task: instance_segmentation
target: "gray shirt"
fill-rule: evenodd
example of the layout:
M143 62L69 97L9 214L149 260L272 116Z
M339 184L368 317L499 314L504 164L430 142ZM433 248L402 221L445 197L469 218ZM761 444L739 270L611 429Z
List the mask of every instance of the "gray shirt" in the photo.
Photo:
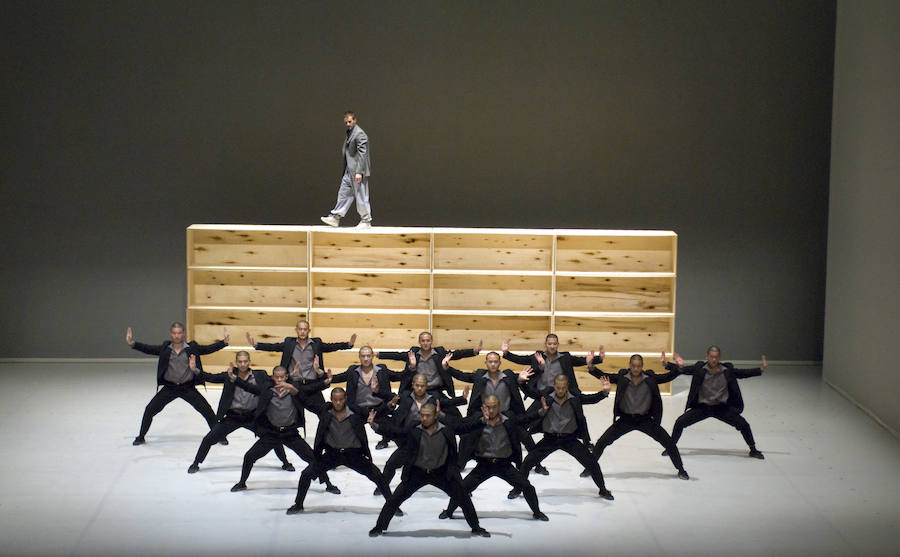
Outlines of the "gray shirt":
M235 386L233 398L230 409L244 412L256 409L258 402L258 396L238 386ZM252 371L248 374L247 383L254 385L258 384Z
M484 428L478 442L476 449L476 455L485 458L509 458L512 454L512 449L510 440L504 423L508 418L501 414L499 423L494 426L487 424Z
M295 424L297 420L297 410L293 403L292 396L289 392L285 391L283 395L279 396L276 389L272 387L275 394L271 399L266 410L266 414L268 419L271 424L277 427L286 427Z
M538 390L543 390L549 387L553 387L555 378L563 372L559 361L559 357L558 353L555 359L551 359L545 355L545 363L543 367L543 371L538 380L537 384Z
M354 413L347 407L343 419L339 419L333 408L329 412L334 416L329 425L325 440L326 445L336 449L361 448L361 444L354 432L350 418Z
M447 440L441 431L444 426L438 422L437 427L432 434L427 433L422 426L418 426L422 431L419 450L414 465L427 471L439 468L445 464L448 456L448 451Z
M704 366L707 371L700 389L698 400L701 404L713 405L726 403L729 397L726 378L720 366L720 371L714 373L710 371L708 365Z
M288 372L291 373L296 362L300 362L300 378L309 380L318 378L318 374L314 368L314 360L316 355L312 342L308 340L305 348L301 348L299 340L294 348Z
M571 393L567 391L566 399L560 405L553 394L554 403L550 405L549 409L543 419L542 423L543 431L547 433L562 434L571 434L576 432L577 428L573 406L570 401L575 397Z
M164 374L163 378L167 381L177 384L182 384L191 382L193 378L193 373L189 368L189 357L185 346L181 351L177 353L173 350L171 350L167 369Z
M650 388L646 380L646 374L641 374L641 382L634 384L629 373L626 380L631 383L624 394L621 408L623 413L643 415L648 413L650 409L652 400Z
M417 364L417 372L425 375L427 379L427 384L429 389L442 387L443 383L433 358L429 357L428 359L422 358Z
M364 380L361 367L358 369L359 375L357 386L356 404L363 407L370 408L377 406L383 401L378 398L373 395L372 383L376 380L377 374L374 370L368 382Z
M498 398L501 413L509 410L511 398L511 394L507 385L503 380L502 372L496 384L491 380L490 375L485 374L486 383L482 398L483 401L488 396L493 395Z
M420 405L416 400L414 392L410 392L410 397L412 400L409 413L406 418L404 425L407 427L412 424L420 422ZM430 398L427 394L423 400L422 405L424 405Z

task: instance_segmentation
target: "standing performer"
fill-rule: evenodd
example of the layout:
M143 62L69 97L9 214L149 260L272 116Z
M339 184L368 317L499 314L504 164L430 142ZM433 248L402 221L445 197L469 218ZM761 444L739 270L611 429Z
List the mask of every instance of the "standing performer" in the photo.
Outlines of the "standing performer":
M145 436L151 426L153 417L161 411L164 407L177 398L183 399L205 418L211 430L216 423L216 416L209 403L195 386L203 383L203 379L194 375L189 366L189 357L196 356L196 367L202 371L202 365L199 356L213 353L226 347L230 338L227 328L224 329L224 339L208 345L200 345L194 341L185 342L184 324L174 321L170 327L170 340L166 340L160 345L149 345L134 341L132 327L126 329L126 343L134 349L147 354L159 356L157 368L157 387L161 387L145 408L138 436L133 440L133 445L145 444Z
M368 534L373 537L381 536L402 503L423 486L431 485L443 491L460 505L473 534L490 538L490 533L480 526L476 512L469 495L463 487L459 469L456 435L466 433L474 428L476 424L452 419L454 424L438 422L439 407L426 403L420 410L421 423L405 431L396 429L386 422L374 422L374 415L370 415L369 422L375 430L384 429L403 439L404 463L401 483L383 507L375 525Z
M391 352L379 351L375 356L380 359L403 361L410 360L410 366L405 379L401 382L400 391L410 390L413 374L418 373L424 374L427 380L427 388L430 393L438 393L443 391L447 397L452 399L456 396L452 376L443 368L442 361L449 352L452 360L476 356L480 352L482 345L481 341L475 349L465 349L450 351L441 346L433 347L433 335L429 332L421 332L418 336L419 346L413 347L407 352ZM455 417L462 417L456 407L450 407L444 410ZM413 356L415 360L415 366L411 366Z
M286 369L282 366L276 366L273 371L273 384L262 386L252 384L239 378L235 380L237 386L259 396L255 417L258 439L244 455L240 481L231 488L232 492L247 490L246 483L254 463L278 445L285 445L308 463L314 462L313 451L299 433L299 417L303 411L299 401L299 394L323 390L329 383L329 377L305 384L289 382ZM321 479L325 481L329 492L339 494L339 490L329 482L327 476Z
M548 397L542 397L540 414L542 418L537 427L544 434L542 439L536 444L536 448L528 453L522 464L522 471L526 476L532 467L557 450L562 450L573 456L581 464L590 471L592 478L599 490L600 497L609 500L615 499L606 488L600 467L589 451L590 441L582 405L598 402L608 396L610 385L609 380L603 380L603 390L593 395L573 395L569 387L567 376L560 373L554 380L554 394ZM514 490L509 497L514 498L518 490Z
M348 342L326 343L319 337L310 337L310 324L306 319L298 321L295 329L297 337L287 337L280 343L256 343L248 331L246 336L248 343L258 350L276 352L281 352L280 366L293 372L299 362L299 383L302 385L316 382L319 378L319 368L325 368L323 353L331 352L352 348L357 338L356 333L352 334ZM307 394L301 393L300 403L302 408L309 409L316 414L320 414L325 405L325 400L319 389ZM299 416L299 427L305 428L305 417L301 408ZM313 363L318 358L318 369Z
M641 431L662 445L667 451L680 479L688 480L689 476L685 470L676 444L661 425L663 408L659 385L671 381L679 375L678 369L657 376L652 370L643 370L643 356L636 354L629 359L629 369L622 369L616 374L606 374L590 365L589 370L590 374L602 380L606 380L618 386L614 402L614 422L596 442L593 455L598 461L606 448L623 435L635 430ZM661 364L666 365L665 352L660 359ZM590 473L587 469L580 474L586 478Z
M375 416L375 409L364 415L348 407L346 391L342 388L336 386L331 393L331 402L320 415L314 443L314 459L301 474L294 505L287 510L287 514L296 514L304 511L303 504L312 479L341 465L346 466L368 478L379 487L387 502L391 494L390 489L381 473L372 461L364 425L368 415Z
M684 367L684 360L676 353L672 354L678 364L667 364L667 369L673 370L680 369L681 373L692 376L686 407L686 412L676 419L672 432L672 440L677 444L685 428L705 419L713 417L736 428L742 435L750 450L747 456L764 460L764 455L756 447L749 423L741 415L744 409L744 403L737 379L759 376L768 368L766 356L762 355L762 367L744 370L735 368L731 363L720 363L720 347L713 345L707 349L707 361L697 361L693 366Z
M572 355L568 352L558 352L559 340L557 334L549 333L545 339L545 351L536 351L533 355L525 356L515 354L509 351L510 339L505 339L502 344L502 350L504 358L518 364L530 366L535 372L523 389L526 395L537 400L554 392L554 378L563 373L567 378L570 391L575 395L580 393L573 367L588 365L587 358ZM605 352L602 346L590 363L594 364L602 363Z
M272 385L272 380L265 371L251 369L249 352L243 350L236 353L237 374L234 373L234 364L230 363L227 371L216 374L209 374L196 367L196 358L192 355L189 361L191 370L206 382L224 384L216 415L218 421L208 434L202 440L193 462L188 469L189 475L199 471L199 466L205 459L211 447L242 426L256 434L254 415L259 398L256 394L235 385L235 381L238 376L244 381L262 388ZM274 448L276 454L281 461L283 470L293 472L296 468L287 460L283 446L279 445Z
M343 143L342 152L344 171L338 194L336 205L327 216L321 217L322 222L333 227L339 226L340 219L346 215L355 198L357 211L360 217L360 221L356 228L363 229L371 228L372 219L369 198L369 178L371 173L370 152L368 138L362 128L357 125L357 119L354 111L345 111L344 116L344 123L347 129L346 138Z
M523 415L509 417L500 413L500 400L495 394L484 396L482 410L470 413L470 419L475 418L478 429L462 437L460 443L460 461L468 460L474 454L478 465L463 479L463 488L466 493L471 493L486 480L492 477L499 477L523 493L535 519L546 521L550 519L540 510L535 489L525 476L513 464L521 464L521 442L519 437L522 430L516 422L526 420L530 417ZM439 518L451 518L457 506L456 501L451 498L448 508L440 513Z

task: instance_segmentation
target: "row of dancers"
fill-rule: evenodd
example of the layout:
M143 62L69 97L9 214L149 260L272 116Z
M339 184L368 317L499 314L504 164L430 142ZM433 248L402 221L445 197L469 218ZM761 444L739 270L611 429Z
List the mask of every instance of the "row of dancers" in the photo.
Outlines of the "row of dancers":
M662 374L645 368L642 356L632 355L628 367L610 375L594 367L604 359L603 347L582 357L559 351L559 338L548 333L543 349L528 355L511 353L509 340L485 356L485 367L470 373L453 368L451 361L478 355L483 347L455 350L433 345L432 333L420 332L417 345L404 352L374 351L369 345L359 348L359 363L336 375L324 365L324 353L354 348L356 333L346 342L327 343L311 335L309 321L299 320L295 335L277 343L256 342L248 332L246 341L257 350L282 353L272 375L251 368L249 351L239 351L225 372L206 373L200 357L225 348L231 338L226 327L223 339L205 346L186 339L182 323L172 323L168 340L157 346L135 342L131 328L126 330L126 342L136 350L158 356L156 394L146 406L135 445L144 444L154 416L177 397L186 401L207 419L210 429L201 442L187 473L197 473L215 443L228 444L227 435L240 428L250 429L258 439L244 455L240 479L230 490L244 491L254 463L274 449L284 470L295 471L284 451L285 445L308 463L299 478L297 494L288 514L301 513L312 479L318 479L329 493L340 494L327 473L342 464L370 479L385 502L370 536L383 534L393 517L402 515L401 504L424 485L435 485L451 498L439 518L450 518L458 507L475 535L490 536L480 525L470 495L485 480L496 476L510 484L509 499L523 495L535 519L546 521L528 473L550 474L541 461L558 450L571 454L584 468L581 477L591 477L601 498L614 500L604 481L598 461L607 447L624 434L638 429L661 444L681 479L689 479L676 444L685 428L711 416L740 430L749 448L748 456L762 459L747 421L741 416L744 405L737 379L760 375L768 366L764 355L761 368L742 370L720 361L721 349L710 345L705 359L688 366L676 352L671 363L661 354ZM662 403L659 386L683 374L692 376L685 412L675 421L671 436L661 427ZM606 399L612 384L617 384L613 423L592 445L583 406ZM398 446L380 471L372 460L365 425L382 436L375 448L387 448L392 440ZM601 382L601 390L591 394L580 391L574 368L584 367ZM224 384L216 412L196 387L207 382ZM312 448L301 435L307 409L319 417ZM375 358L404 362L401 371L374 362ZM501 358L526 367L521 372L501 368ZM397 470L402 468L401 482L393 492L389 486ZM453 380L466 383L462 396L457 396ZM463 479L461 472L471 459L477 464ZM322 393L333 386L328 403ZM395 394L391 383L400 383ZM537 443L532 434L543 434ZM465 417L458 409L467 406Z

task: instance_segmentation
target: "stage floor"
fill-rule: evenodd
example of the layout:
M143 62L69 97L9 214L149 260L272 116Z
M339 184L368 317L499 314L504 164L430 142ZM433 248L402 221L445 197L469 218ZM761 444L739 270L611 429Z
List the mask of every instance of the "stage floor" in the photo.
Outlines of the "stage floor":
M331 496L315 483L306 499L304 515L287 516L304 462L289 452L298 472L284 472L273 453L258 462L242 494L228 491L239 478L242 454L253 441L249 431L234 432L229 447L215 446L198 474L185 473L207 425L185 402L175 401L155 419L144 446L132 447L144 407L154 392L155 362L125 364L0 364L0 468L2 475L0 506L0 553L12 555L175 555L359 554L498 555L527 554L730 555L897 555L896 533L900 530L900 442L821 382L819 367L771 367L765 376L741 381L747 417L766 460L749 459L739 432L711 419L689 428L679 443L691 481L680 481L658 445L636 431L607 449L600 463L615 502L600 500L590 479L579 478L580 466L566 454L556 453L545 462L552 474L531 477L550 523L532 521L525 500L506 500L507 484L491 478L472 496L482 524L494 537L471 538L465 520L438 520L447 497L432 488L424 488L402 506L408 515L393 520L385 537L368 538L383 501L366 479L341 467L330 475L344 493ZM677 379L672 397L664 397L664 425L668 431L684 405L689 378ZM612 422L611 399L586 408L593 440ZM391 450L374 451L376 436L369 434L375 462L382 466ZM207 396L215 408L220 391L209 389Z

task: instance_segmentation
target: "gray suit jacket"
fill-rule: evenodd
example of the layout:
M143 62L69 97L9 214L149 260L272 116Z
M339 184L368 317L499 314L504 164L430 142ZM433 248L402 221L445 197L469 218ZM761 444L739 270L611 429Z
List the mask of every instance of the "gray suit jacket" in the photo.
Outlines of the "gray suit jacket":
M344 162L344 170L349 170L350 175L360 174L365 177L370 176L371 172L368 138L365 132L359 125L355 125L343 145L342 151Z

